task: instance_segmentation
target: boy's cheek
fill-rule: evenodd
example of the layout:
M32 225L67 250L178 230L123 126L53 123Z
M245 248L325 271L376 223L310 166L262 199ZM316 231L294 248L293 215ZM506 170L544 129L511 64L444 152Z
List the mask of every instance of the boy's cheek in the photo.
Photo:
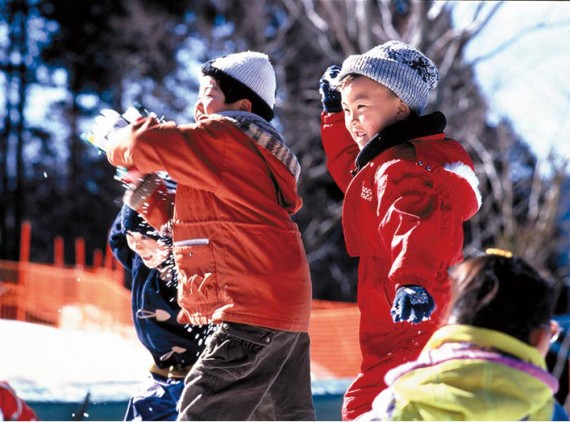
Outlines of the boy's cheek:
M358 143L357 137L355 135L351 129L350 126L347 125L347 130L350 136L353 141Z

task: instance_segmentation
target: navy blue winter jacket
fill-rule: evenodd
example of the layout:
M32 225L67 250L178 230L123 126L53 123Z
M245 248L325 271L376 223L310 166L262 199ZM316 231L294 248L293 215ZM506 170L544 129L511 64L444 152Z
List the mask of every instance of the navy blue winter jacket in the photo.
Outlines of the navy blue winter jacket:
M175 320L180 308L176 300L176 280L166 282L160 279L158 270L147 268L140 257L130 249L127 243L126 236L121 227L120 211L114 222L109 235L109 244L114 255L126 270L132 271L132 315L138 338L151 354L157 367L163 369L171 367L186 367L194 364L204 347L206 336L207 326L201 327L193 327L180 324Z

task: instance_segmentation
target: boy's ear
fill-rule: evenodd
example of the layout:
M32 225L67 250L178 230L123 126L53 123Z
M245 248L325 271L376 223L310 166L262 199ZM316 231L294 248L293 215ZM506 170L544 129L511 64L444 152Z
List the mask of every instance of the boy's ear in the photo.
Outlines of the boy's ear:
M241 100L240 101L240 111L246 111L251 112L252 110L252 104L250 100L248 99L243 99Z
M409 107L405 102L400 99L398 104L398 108L397 115L398 120L402 120L407 118L410 114L411 111Z

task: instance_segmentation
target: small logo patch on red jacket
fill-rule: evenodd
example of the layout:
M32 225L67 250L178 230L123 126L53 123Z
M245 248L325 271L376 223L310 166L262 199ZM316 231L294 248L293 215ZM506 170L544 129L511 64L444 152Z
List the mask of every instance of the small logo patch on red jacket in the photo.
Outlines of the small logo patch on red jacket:
M370 202L373 198L373 193L372 189L365 186L362 186L361 197L366 200Z

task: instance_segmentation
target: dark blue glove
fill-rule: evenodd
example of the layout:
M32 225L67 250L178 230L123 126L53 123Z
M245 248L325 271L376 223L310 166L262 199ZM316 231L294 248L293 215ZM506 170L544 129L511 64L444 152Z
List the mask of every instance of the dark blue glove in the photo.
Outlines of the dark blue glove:
M320 84L319 92L321 96L321 101L324 111L331 113L342 111L341 100L341 93L336 89L334 87L337 77L341 69L341 67L337 65L332 65L325 71L319 82Z
M426 289L420 286L409 285L398 288L391 310L392 319L395 323L402 322L408 322L414 324L418 324L426 320L428 320L435 308L435 303L433 299Z

